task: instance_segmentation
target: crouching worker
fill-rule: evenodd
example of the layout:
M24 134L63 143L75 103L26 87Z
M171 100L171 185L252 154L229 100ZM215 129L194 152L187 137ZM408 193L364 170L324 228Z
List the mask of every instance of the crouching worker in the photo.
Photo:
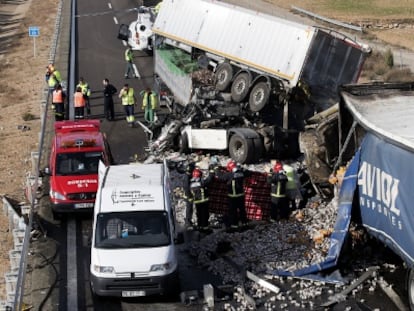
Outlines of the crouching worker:
M199 168L195 168L192 173L192 177L190 181L190 199L194 205L196 211L197 225L198 229L202 231L209 231L209 204L208 187L209 183L213 180L214 176L214 171L210 171L208 176L205 178L203 178L201 170Z
M267 181L271 186L271 197L270 220L272 222L277 221L281 219L289 219L289 203L288 199L286 195L286 186L288 179L281 163L277 161L274 166L270 171L267 177Z

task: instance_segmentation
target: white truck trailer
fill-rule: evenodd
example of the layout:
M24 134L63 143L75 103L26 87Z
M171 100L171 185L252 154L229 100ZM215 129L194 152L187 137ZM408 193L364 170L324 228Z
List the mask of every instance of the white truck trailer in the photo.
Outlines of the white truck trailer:
M153 25L154 59L154 69L157 80L161 80L169 88L174 102L186 107L176 118L184 121L178 141L180 148L227 150L232 158L242 163L254 162L270 151L280 155L293 156L298 152L297 141L298 132L302 130L306 118L333 105L338 100L338 85L356 82L369 49L362 45L336 32L293 22L221 2L209 0L164 0Z

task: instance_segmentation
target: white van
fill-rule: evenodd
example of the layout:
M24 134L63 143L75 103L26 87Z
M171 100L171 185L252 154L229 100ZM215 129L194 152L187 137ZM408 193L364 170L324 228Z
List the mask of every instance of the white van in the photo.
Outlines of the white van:
M95 203L91 251L90 280L92 292L99 296L140 297L157 294L166 295L178 294L179 290L178 265L175 244L175 217L170 200L172 193L170 189L168 170L165 162L161 164L133 164L109 166L105 167L101 162L99 172L99 186Z

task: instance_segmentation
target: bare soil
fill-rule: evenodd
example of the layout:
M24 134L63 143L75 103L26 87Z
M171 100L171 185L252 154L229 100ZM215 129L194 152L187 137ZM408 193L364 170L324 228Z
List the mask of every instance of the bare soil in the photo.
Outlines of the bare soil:
M46 85L44 78L45 68L47 64L54 27L58 1L50 0L0 0L0 14L6 14L1 16L0 29L0 146L1 153L0 160L0 195L5 195L19 202L26 200L24 192L27 171L32 171L30 156L32 151L38 151L40 126L40 106L44 89ZM289 10L294 5L330 18L335 18L345 22L378 21L378 17L366 13L359 15L354 12L347 14L342 11L338 12L326 6L327 1L295 0L288 2L280 0L266 0L280 7ZM4 273L9 271L9 250L14 248L12 235L9 229L7 216L0 212L0 299L5 299ZM383 30L373 30L372 34L388 43L403 46L414 51L414 42L413 29L405 28L394 28ZM408 24L413 24L414 12L408 10L403 17L390 14L388 18L381 17L385 22L406 20ZM34 42L28 35L28 26L40 26L40 36L36 38L36 56L34 56ZM394 1L378 0L373 2L386 8L387 5L398 3ZM36 119L29 121L24 121L23 116L28 114L34 115ZM414 7L414 0L408 0L403 3L408 6Z

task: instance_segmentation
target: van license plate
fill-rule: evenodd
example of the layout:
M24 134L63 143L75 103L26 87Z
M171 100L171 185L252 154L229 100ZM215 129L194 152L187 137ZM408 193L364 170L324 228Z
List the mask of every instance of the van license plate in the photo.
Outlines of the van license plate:
M78 203L74 205L76 209L77 208L92 208L94 205L94 203Z
M122 297L141 297L146 295L145 291L122 291Z

